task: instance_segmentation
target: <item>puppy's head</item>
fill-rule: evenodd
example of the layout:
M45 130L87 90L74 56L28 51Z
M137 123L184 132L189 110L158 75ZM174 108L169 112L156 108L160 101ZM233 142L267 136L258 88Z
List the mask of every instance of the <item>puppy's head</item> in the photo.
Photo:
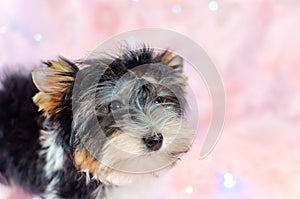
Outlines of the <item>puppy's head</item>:
M58 62L50 62L47 68L37 70L33 72L33 78L41 92L35 96L34 100L49 118L59 123L64 121L59 121L68 109L72 108L72 123L70 144L72 148L72 154L75 165L82 171L88 172L98 179L107 184L119 185L129 183L143 175L156 175L173 166L183 153L188 151L193 137L193 133L186 123L185 118L186 101L184 96L186 79L182 72L183 62L179 56L174 56L168 51L157 53L147 47L134 51L126 50L120 57L109 59L88 59L79 61L74 64L61 58ZM77 66L83 67L79 71Z

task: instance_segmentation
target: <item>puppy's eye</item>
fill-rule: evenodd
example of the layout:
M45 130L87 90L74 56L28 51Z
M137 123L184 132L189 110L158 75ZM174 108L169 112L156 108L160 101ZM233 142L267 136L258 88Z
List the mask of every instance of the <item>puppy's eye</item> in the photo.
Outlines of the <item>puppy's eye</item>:
M107 106L109 112L122 108L122 103L120 101L116 100L113 101L108 104L108 108Z
M158 97L154 100L154 104L159 104L163 103L163 101L162 97Z
M162 104L167 106L171 105L178 104L178 99L175 97L169 96L165 96L163 97L158 97L152 102L155 104Z
M113 101L112 101L109 103L105 105L97 107L97 110L98 114L102 115L103 113L104 115L108 114L113 111L119 109L123 107L123 105L120 101L116 100L115 100Z

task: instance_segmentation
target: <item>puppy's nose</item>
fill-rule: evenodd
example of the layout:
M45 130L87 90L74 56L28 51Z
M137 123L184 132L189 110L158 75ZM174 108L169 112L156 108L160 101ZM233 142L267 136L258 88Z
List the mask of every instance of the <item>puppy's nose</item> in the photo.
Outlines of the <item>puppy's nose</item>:
M146 136L144 137L143 140L147 148L151 150L152 151L156 151L160 149L162 145L163 141L163 137L161 133L158 133L154 135Z

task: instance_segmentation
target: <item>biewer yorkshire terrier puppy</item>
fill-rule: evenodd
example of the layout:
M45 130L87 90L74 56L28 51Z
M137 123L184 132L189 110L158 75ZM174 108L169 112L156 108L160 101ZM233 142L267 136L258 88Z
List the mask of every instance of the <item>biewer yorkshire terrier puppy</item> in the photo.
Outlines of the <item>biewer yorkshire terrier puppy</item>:
M143 47L136 50L125 49L119 56L107 56L99 58L87 58L73 62L61 57L54 61L43 62L43 66L33 70L31 76L16 74L7 75L0 84L0 182L7 184L16 184L41 199L96 199L110 198L108 190L112 190L116 187L128 184L146 176L158 176L165 171L173 167L183 154L189 150L194 135L186 121L186 103L185 94L186 78L183 73L183 59L167 50L160 52L148 47Z

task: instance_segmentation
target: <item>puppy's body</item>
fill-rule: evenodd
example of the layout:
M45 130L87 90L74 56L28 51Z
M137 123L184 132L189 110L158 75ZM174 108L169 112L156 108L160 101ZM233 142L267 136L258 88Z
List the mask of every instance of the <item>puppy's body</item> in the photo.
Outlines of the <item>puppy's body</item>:
M46 161L39 157L38 152L42 149L39 140L39 133L42 126L43 118L37 110L37 107L34 103L31 98L37 91L30 77L14 75L9 77L2 83L3 87L0 91L0 162L0 171L2 175L2 181L13 178L16 183L22 184L27 188L33 190L35 193L43 190L46 184L43 180L44 172L42 168ZM35 173L39 173L39 175L35 175Z
M76 199L85 198L95 198L94 193L102 184L98 181L94 180L86 184L86 174L78 171L65 151L57 154L58 151L64 149L57 144L61 142L63 138L55 131L55 125L51 130L51 124L44 126L45 119L42 114L38 112L38 108L31 99L38 91L34 85L30 76L21 76L15 75L8 77L3 83L3 88L0 92L0 172L2 176L2 183L14 183L20 186L29 192L39 195L44 192L43 197L52 199L57 198L72 198ZM44 144L42 140L44 136L48 136L49 144ZM47 159L47 155L49 156L52 152L52 157ZM55 163L59 165L55 168ZM63 163L56 163L58 161Z
M0 90L0 179L3 183L14 183L35 194L42 198L52 199L56 198L67 199L88 198L86 199L104 198L106 188L132 182L141 176L150 175L156 175L162 171L173 166L182 153L187 152L193 135L182 122L184 111L184 87L185 81L182 75L182 65L167 51L155 55L152 49L144 48L136 51L126 51L120 58L106 59L82 60L75 63L62 59L55 61L46 62L47 67L39 68L33 72L33 78L17 75L7 77L2 83ZM82 76L89 80L77 78ZM78 66L86 69L79 70Z

